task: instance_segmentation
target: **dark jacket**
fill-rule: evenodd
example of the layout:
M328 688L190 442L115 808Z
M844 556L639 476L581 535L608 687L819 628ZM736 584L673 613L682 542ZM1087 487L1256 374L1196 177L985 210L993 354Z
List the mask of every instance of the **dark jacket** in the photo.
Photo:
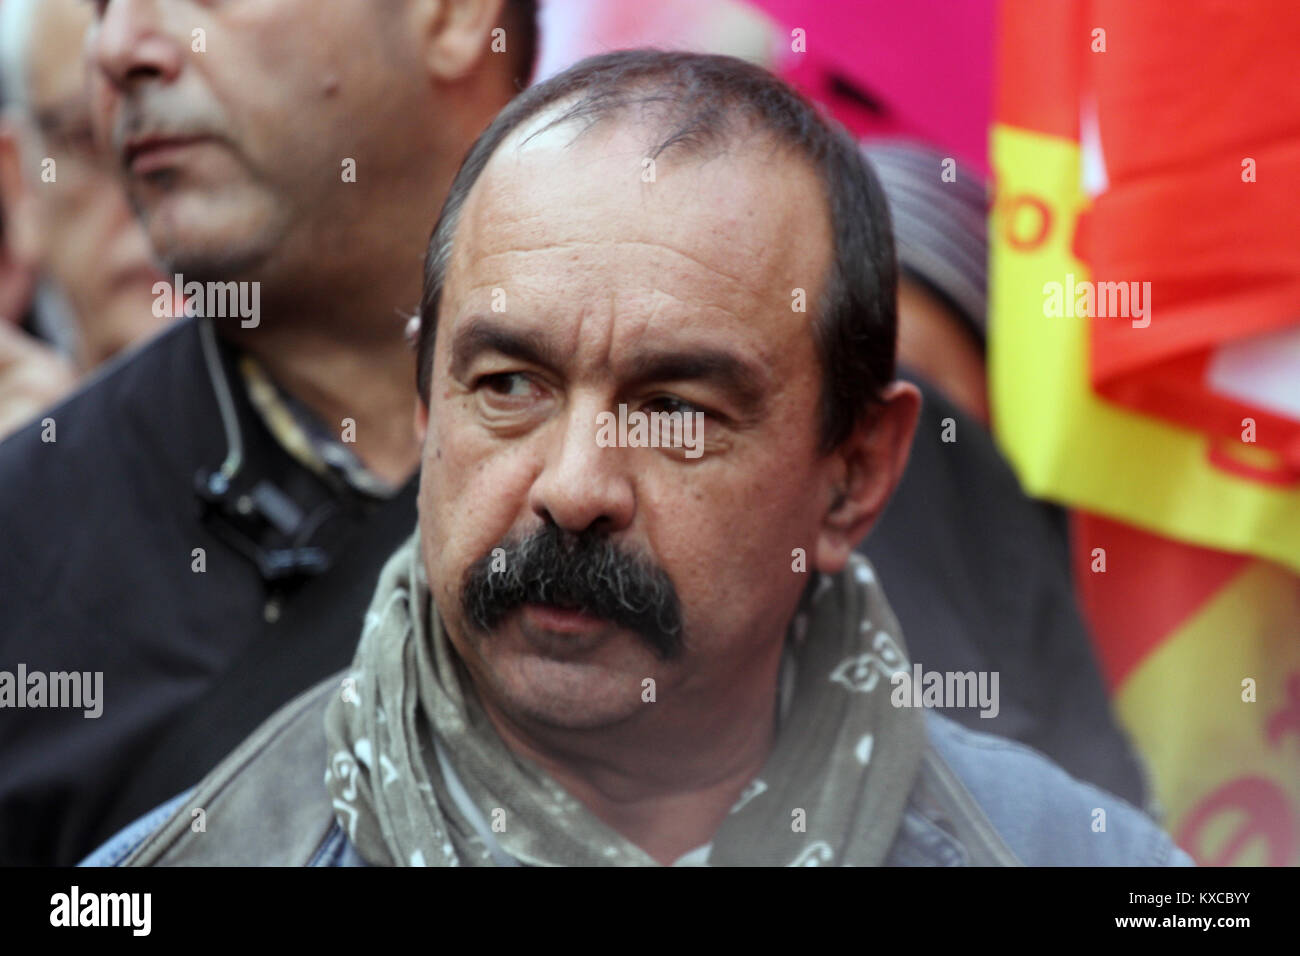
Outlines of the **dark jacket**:
M413 527L415 480L389 501L368 497L302 466L280 447L252 408L228 348L219 352L243 438L244 463L226 496L205 506L195 478L219 467L228 453L227 437L195 320L186 320L106 372L52 412L56 441L44 442L39 421L0 444L0 670L103 672L103 715L89 719L76 709L0 709L0 864L71 864L138 815L198 780L278 707L351 659L379 567Z
M973 729L1020 741L1047 755L1071 774L1144 807L1147 794L1142 767L1113 713L1075 596L1061 511L1026 497L986 428L966 416L922 377L900 370L921 388L924 402L906 473L877 526L860 549L873 563L907 639L912 660L930 671L998 671L1001 713L983 719L976 708L944 710L945 715ZM947 420L952 419L951 441L944 441Z

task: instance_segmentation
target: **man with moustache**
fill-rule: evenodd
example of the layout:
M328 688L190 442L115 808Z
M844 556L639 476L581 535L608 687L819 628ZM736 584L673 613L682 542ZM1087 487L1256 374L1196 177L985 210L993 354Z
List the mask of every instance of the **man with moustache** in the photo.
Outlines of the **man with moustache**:
M383 569L352 668L303 695L266 723L202 783L121 834L89 859L90 864L503 865L860 865L1159 864L1188 861L1152 823L1121 800L1073 780L1029 748L966 730L936 714L894 705L890 678L910 670L902 637L871 566L853 550L880 514L903 469L919 406L915 387L894 381L896 269L884 196L853 144L769 73L729 57L633 51L594 57L521 95L477 141L453 184L428 251L418 360L423 454L418 529ZM704 413L704 455L689 458L680 447L609 447L595 439L600 415L622 405L639 411ZM205 832L191 830L193 808L205 810ZM792 309L792 289L816 307Z
M97 721L66 711L5 710L0 720L0 863L72 863L140 813L195 783L269 714L348 660L376 574L413 521L419 448L410 424L412 357L401 332L420 295L417 264L448 183L475 136L530 77L536 50L535 2L521 0L298 0L212 4L186 0L98 0L87 40L95 126L114 150L132 204L168 279L234 288L261 310L249 320L200 295L186 303L195 312L129 361L49 413L53 430L30 426L0 445L0 664L41 671L103 672L104 707Z

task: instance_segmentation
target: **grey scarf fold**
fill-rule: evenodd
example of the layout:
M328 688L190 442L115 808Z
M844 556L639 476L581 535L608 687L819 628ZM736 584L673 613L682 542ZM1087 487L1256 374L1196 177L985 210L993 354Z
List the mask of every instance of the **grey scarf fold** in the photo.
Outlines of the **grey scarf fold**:
M325 726L329 757L324 779L339 822L363 858L374 865L493 865L504 860L530 865L657 865L653 858L596 817L535 764L509 751L460 677L455 654L430 599L417 534L393 555L382 572L348 681L326 710ZM708 855L709 865L878 865L885 859L897 830L927 742L921 712L890 704L891 674L909 669L897 624L869 565L855 554L844 573L823 579L792 625L786 656L792 680L775 744L760 774L747 786L713 838Z

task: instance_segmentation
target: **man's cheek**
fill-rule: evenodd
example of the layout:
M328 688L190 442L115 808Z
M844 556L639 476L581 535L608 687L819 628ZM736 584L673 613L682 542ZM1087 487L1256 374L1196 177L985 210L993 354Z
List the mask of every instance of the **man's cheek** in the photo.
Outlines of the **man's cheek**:
M435 533L441 548L456 555L460 574L470 564L487 554L509 533L525 511L529 486L527 466L511 451L479 441L458 441L449 439L426 455L425 476L428 483L426 507L431 517L429 530Z
M661 546L660 555L679 589L698 591L701 600L718 603L743 602L746 607L773 597L772 584L788 583L788 578L802 571L799 548L805 556L810 553L811 538L804 529L808 522L792 520L786 511L758 498L749 501L735 495L707 507L698 502L676 532L671 546Z
M112 129L115 104L114 96L94 64L88 63L90 78L88 84L88 100L92 130L96 147L108 153L112 153L113 149Z
M444 494L458 494L465 483L466 477L473 474L476 462L486 456L486 452L466 409L467 397L452 392L447 386L435 383L432 390L438 399L431 404L428 419L424 469L437 476L436 486Z
M436 499L462 513L475 512L474 520L480 523L491 523L499 513L508 511L527 496L527 480L510 449L471 439L446 441L435 449L426 465L431 472Z

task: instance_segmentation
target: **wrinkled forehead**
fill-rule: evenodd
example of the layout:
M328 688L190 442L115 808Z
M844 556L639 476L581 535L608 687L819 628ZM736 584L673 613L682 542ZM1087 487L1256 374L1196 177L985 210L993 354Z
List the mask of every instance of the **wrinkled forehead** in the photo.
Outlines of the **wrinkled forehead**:
M654 293L741 315L773 311L790 316L793 289L803 289L808 301L817 301L830 268L832 243L828 206L816 170L793 150L756 133L696 148L678 146L657 150L665 131L639 123L635 110L591 125L581 120L552 125L551 111L524 123L500 145L469 194L454 236L442 318L454 320L457 300L485 284L509 278L512 265L539 267L558 280L549 290L552 296L599 290L633 297Z

